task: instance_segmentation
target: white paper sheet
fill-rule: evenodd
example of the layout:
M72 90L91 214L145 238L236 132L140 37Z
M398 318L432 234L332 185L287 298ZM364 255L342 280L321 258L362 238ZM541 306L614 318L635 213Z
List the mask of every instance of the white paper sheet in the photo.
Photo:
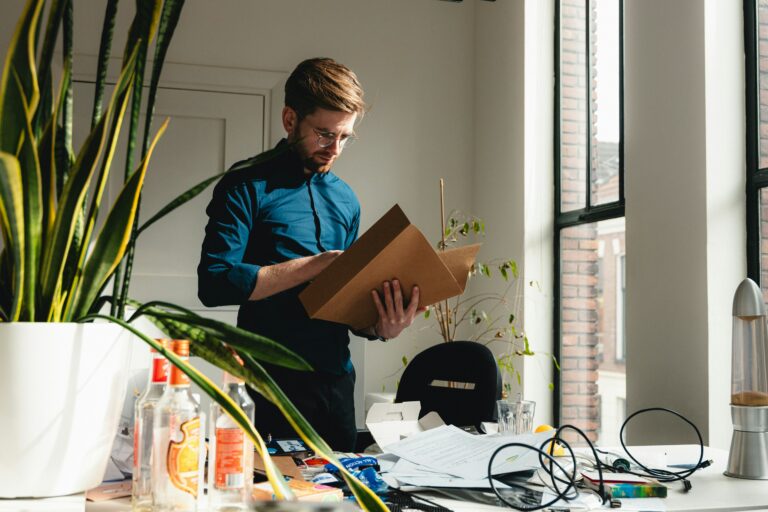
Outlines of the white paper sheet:
M553 431L519 436L482 436L470 434L454 426L448 425L417 434L387 447L389 452L411 462L449 475L472 480L486 479L489 460L494 451L503 445L510 443L520 443L537 447L553 436ZM523 447L508 447L496 457L492 473L499 474L531 469L539 466L538 453Z

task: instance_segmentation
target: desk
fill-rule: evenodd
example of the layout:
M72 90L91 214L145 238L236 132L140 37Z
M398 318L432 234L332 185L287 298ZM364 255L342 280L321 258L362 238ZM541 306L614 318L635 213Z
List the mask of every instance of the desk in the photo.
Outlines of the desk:
M768 481L730 478L723 475L727 464L728 452L724 450L705 448L705 460L712 459L714 463L709 467L698 471L689 479L693 488L687 493L683 492L681 483L670 484L667 497L664 501L668 511L711 512L753 510L768 510ZM641 462L657 457L666 452L669 463L688 462L695 463L698 459L699 445L679 445L675 446L662 446L629 448L633 455ZM441 498L430 492L426 497L447 507L456 512L494 512L511 509ZM622 509L613 509L618 512Z
M668 496L665 502L668 511L712 512L746 510L768 510L768 481L734 479L722 475L727 463L728 451L706 448L705 459L713 459L712 466L696 472L690 479L693 487L689 493L683 493L681 484L670 484ZM666 453L668 462L672 463L685 462L696 462L698 455L698 446L688 445L664 446L630 448L632 452L641 462L659 459L659 455ZM510 509L448 499L427 493L428 498L440 503L456 512L496 512ZM87 503L85 508L86 512L130 512L130 499L126 498L98 503Z

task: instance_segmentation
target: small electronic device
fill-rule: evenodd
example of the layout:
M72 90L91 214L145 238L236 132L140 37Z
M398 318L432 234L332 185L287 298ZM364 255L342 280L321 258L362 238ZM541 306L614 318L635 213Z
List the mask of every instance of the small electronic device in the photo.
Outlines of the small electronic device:
M272 439L266 444L270 455L291 455L293 454L310 452L310 450L302 440L297 438L292 439Z

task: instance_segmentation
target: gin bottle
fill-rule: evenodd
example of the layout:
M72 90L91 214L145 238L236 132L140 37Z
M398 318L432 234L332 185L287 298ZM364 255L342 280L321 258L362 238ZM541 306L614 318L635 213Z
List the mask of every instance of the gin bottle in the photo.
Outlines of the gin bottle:
M251 499L253 480L253 444L243 431L216 403L212 403L210 417L211 430L209 435L210 449L208 477L209 501L210 510L217 512L247 510ZM252 423L254 419L255 405L246 391L244 381L224 371L223 390L245 413Z
M202 490L204 457L204 446L201 435L204 431L204 416L200 411L199 398L191 392L189 378L174 365L171 369L169 384L158 404L154 422L154 442L156 455L153 459L153 479L152 483L154 506L153 510L160 512L193 512L197 510L198 500ZM189 340L174 340L173 347L174 353L186 362L189 358Z
M134 451L132 481L132 511L148 512L152 510L151 466L152 460L154 416L158 403L166 388L168 377L168 361L153 348L152 353L152 360L147 387L144 392L137 400L135 406ZM157 341L165 348L170 348L170 340L158 339Z

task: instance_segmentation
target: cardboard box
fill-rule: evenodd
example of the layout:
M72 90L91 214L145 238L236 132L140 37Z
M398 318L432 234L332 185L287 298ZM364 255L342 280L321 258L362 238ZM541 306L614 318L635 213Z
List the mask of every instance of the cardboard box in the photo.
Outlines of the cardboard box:
M366 426L374 439L382 450L387 446L400 440L410 435L444 425L442 418L434 411L430 412L419 420L419 415L421 407L418 401L413 402L391 403L373 403L366 417Z
M399 206L395 205L348 249L337 258L302 291L299 297L310 317L346 324L358 330L370 327L378 320L378 314L371 296L371 290L376 289L382 293L384 281L399 280L407 303L414 285L418 285L420 292L419 306L427 306L463 293L469 273L481 244L460 247L437 252L419 230L412 225Z
M343 498L343 493L341 489L299 480L292 479L288 481L288 485L294 493L298 501L303 502L342 502ZM252 495L255 500L260 501L267 501L277 499L270 483L266 481L254 485Z
M287 476L297 480L304 480L304 478L299 467L291 455L272 455L271 458L274 463L284 476ZM254 450L254 470L266 476L266 471L264 463L259 453Z

